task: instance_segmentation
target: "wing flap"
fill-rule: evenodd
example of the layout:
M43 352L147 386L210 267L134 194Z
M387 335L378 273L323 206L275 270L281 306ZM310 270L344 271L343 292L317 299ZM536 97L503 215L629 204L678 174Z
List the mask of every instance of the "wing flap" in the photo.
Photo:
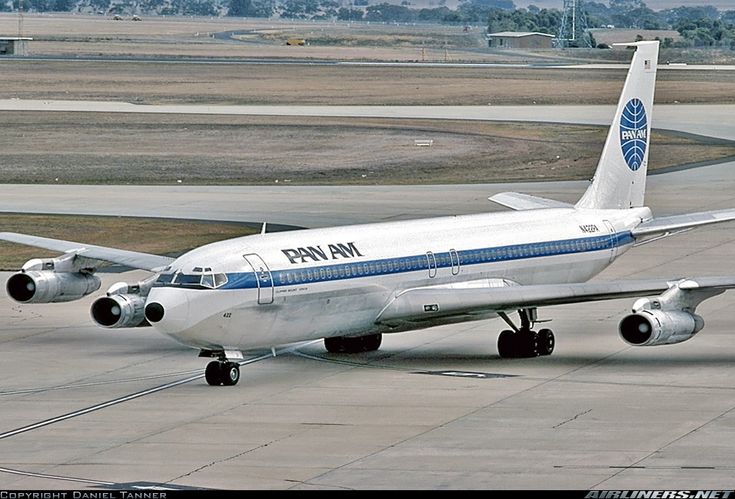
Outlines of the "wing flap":
M735 220L735 209L721 210L702 212L672 216L655 218L639 225L631 231L633 236L636 237L666 233L699 226L730 221Z
M376 323L394 324L403 321L429 321L440 318L477 313L489 313L508 310L631 297L641 297L659 294L678 284L683 289L729 289L735 287L735 277L708 277L699 279L671 280L647 280L538 285L517 285L502 287L470 288L459 289L426 287L409 289L398 294L379 314Z
M504 192L492 196L488 198L489 200L506 207L516 210L547 209L548 208L573 208L573 205L555 200L514 192Z
M86 244L75 242L9 232L0 232L0 240L66 253L74 253L86 258L104 261L144 270L156 271L170 264L174 259L169 257Z

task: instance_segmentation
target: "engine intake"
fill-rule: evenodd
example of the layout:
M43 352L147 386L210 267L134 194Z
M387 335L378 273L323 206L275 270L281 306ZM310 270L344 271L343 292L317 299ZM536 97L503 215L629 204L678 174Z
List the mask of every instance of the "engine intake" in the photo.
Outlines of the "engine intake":
M91 311L91 315L94 321L99 325L106 328L123 328L145 326L150 326L145 317L144 311L145 303L145 298L139 295L133 294L114 294L99 298L92 304Z
M690 339L704 327L704 320L698 315L683 311L640 310L639 312L624 317L619 324L619 333L623 340L634 346L652 346L679 343Z
M14 274L7 280L6 287L8 295L16 301L23 303L48 303L73 301L81 298L99 289L101 285L100 279L92 274L84 272L56 272L48 270L32 270Z

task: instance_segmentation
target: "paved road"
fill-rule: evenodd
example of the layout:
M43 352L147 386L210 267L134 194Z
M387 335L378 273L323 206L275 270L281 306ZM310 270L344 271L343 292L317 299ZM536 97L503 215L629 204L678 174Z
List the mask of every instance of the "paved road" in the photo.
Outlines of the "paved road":
M506 121L527 121L607 125L611 122L615 108L614 106L460 106L292 106L270 105L143 105L120 102L98 101L69 101L4 99L0 101L0 111L49 111L126 113L177 114L196 114L296 116L365 117L485 120ZM678 105L656 105L653 114L653 127L691 133L735 141L735 105L711 105L682 104Z

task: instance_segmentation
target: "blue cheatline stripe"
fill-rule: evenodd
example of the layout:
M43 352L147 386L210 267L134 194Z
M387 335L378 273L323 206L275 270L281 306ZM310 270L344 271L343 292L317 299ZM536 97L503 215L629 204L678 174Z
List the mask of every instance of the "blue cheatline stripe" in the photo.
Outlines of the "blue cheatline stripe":
M453 252L433 253L433 261L425 254L359 262L350 262L306 268L271 270L274 287L287 286L411 272L456 267L458 257L460 267L465 266L570 254L576 254L607 250L633 243L634 239L630 231L610 235L582 238L485 248ZM240 289L257 287L256 275L252 272L227 273L228 283L217 289ZM261 275L261 286L270 286L269 275Z

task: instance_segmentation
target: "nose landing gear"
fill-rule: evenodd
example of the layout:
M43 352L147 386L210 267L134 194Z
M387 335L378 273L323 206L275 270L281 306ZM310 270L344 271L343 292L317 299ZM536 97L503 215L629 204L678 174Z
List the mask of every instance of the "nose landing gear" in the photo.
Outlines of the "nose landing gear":
M208 384L214 386L233 386L237 384L240 378L240 373L239 364L227 361L212 361L207 366L205 370L205 378Z

